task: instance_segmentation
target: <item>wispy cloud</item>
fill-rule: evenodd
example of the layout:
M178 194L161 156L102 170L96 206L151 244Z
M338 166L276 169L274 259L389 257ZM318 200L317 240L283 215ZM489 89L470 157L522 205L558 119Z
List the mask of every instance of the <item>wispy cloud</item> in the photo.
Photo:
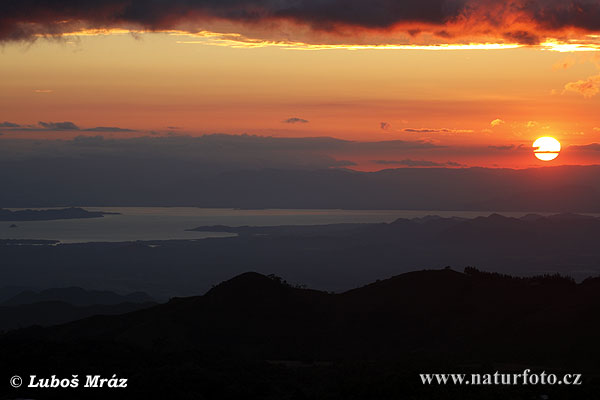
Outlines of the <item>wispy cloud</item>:
M460 129L440 128L406 128L402 131L409 133L473 133L474 131L475 130L465 129Z
M569 91L581 94L585 98L590 98L594 96L600 92L600 75L594 75L596 76L591 76L586 79L567 83L564 87L563 93Z
M534 121L528 121L526 125L527 128L533 128L539 125L538 122Z
M505 121L501 119L498 118L491 121L490 124L492 127L496 127L500 125L505 124Z
M574 58L570 57L569 58L562 60L558 62L553 65L553 70L565 70L570 68L576 64L576 62Z

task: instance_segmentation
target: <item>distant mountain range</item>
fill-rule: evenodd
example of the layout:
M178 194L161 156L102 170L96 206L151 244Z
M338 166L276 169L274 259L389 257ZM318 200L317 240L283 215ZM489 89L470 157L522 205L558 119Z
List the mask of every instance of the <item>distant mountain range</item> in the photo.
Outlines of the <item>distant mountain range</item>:
M84 209L76 207L68 207L70 208L54 209L32 210L31 209L23 210L17 210L13 211L0 208L0 221L41 221L52 220L69 219L92 218L100 218L106 215L118 214L117 213L113 213L94 211L88 211ZM15 224L10 227L17 227Z
M404 168L370 172L361 172L343 169L240 169L233 166L224 170L214 171L188 161L173 159L158 162L154 159L103 159L91 158L55 159L41 167L35 167L35 160L0 162L0 205L4 207L46 207L70 204L84 204L90 206L185 206L239 208L283 208L384 209L561 212L600 212L600 166L564 166L516 170L485 168ZM19 169L19 180L9 174Z
M410 219L400 218L391 223L347 223L316 225L289 225L267 226L237 226L233 227L221 225L201 226L188 230L203 232L218 232L235 233L242 236L253 235L290 236L305 236L320 235L333 236L340 235L344 236L360 234L367 230L369 231L387 229L397 234L407 229L432 233L444 233L443 231L452 227L459 227L465 229L480 227L493 231L501 227L534 230L547 229L549 224L556 224L555 229L560 229L559 223L565 223L569 224L580 223L592 226L600 223L600 217L569 213L556 214L546 216L538 214L527 214L521 217L506 217L500 214L495 213L485 217L468 218L462 217L441 217L437 215L430 215Z
M105 315L120 314L137 310L155 305L156 301L146 294L141 292L122 295L108 291L89 291L78 287L49 289L40 291L24 290L24 291L11 287L0 289L0 330L6 330L26 327L34 325L49 326L76 320L94 315Z
M101 305L75 306L64 302L56 301L47 301L13 306L0 305L0 331L4 331L33 326L49 326L69 322L96 315L116 315L138 310L149 307L156 304L155 302L143 303L134 303L130 302L112 305Z
M126 295L122 295L109 291L86 290L78 287L70 287L68 288L55 288L38 291L28 290L23 291L3 301L0 301L0 305L5 306L14 306L42 302L53 301L64 302L76 306L105 305L114 305L127 302L136 303L141 303L154 302L154 299L147 294L142 292L131 293Z
M293 287L278 277L246 273L218 285L203 296L173 299L165 304L118 316L98 316L50 328L21 330L0 336L0 349L3 355L2 372L27 370L29 353L37 355L36 374L46 374L77 370L92 363L99 370L110 369L131 377L131 392L115 394L121 398L134 392L138 398L158 398L168 392L175 398L233 398L245 391L248 398L351 398L393 398L401 394L410 398L524 399L559 398L593 398L600 385L595 378L600 371L596 361L600 355L597 344L600 322L596 316L600 306L600 279L589 279L579 284L559 276L520 278L488 273L469 268L463 273L448 269L407 273L338 294ZM584 386L561 391L562 387L530 386L474 388L470 391L460 387L422 387L417 373L432 372L468 372L521 371L526 368L538 371L575 372L584 374ZM65 391L64 395L74 398L81 393ZM35 391L20 391L33 397ZM158 384L155 380L157 375L164 377Z

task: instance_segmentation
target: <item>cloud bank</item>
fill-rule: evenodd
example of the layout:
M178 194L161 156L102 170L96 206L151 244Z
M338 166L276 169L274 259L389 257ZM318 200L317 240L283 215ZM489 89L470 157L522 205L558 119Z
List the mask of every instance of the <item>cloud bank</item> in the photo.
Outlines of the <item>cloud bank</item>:
M0 160L26 160L47 158L56 159L80 158L94 160L102 159L104 163L110 163L117 158L119 163L134 164L140 160L156 163L178 164L201 173L218 170L278 168L289 169L320 169L336 167L349 167L357 165L351 159L360 154L385 151L400 152L426 151L442 147L423 141L403 141L399 140L376 142L357 142L325 137L303 138L281 138L264 136L212 134L197 137L185 136L146 136L120 139L108 138L98 135L82 135L70 140L3 139L0 148Z
M573 37L587 38L587 34L600 32L600 2L596 0L427 0L415 1L381 0L179 0L5 0L0 3L0 41L32 40L40 36L54 36L86 29L135 29L149 31L181 30L195 32L232 24L243 26L244 30L265 36L265 26L271 27L271 39L278 40L290 39L287 35L277 36L281 24L292 25L313 33L313 42L326 42L324 34L338 35L346 41L357 42L365 34L379 37L379 43L397 41L399 37L414 38L426 34L439 43L473 42L474 38L479 38L480 42L537 44L551 37L567 40Z
M84 129L70 121L58 122L47 122L41 121L36 124L38 125L23 125L6 121L0 124L0 128L5 128L12 132L71 132L75 131L86 132L120 133L136 132L136 130L129 129L111 126L101 126Z
M0 128L17 128L21 125L6 121L1 123L0 124Z

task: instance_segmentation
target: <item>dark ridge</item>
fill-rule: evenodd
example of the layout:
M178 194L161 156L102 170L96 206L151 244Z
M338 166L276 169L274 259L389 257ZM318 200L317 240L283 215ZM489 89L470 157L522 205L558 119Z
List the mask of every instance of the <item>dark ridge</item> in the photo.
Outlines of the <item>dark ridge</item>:
M232 338L241 335L235 342L244 343L240 338L254 330L265 333L265 341L273 333L281 329L286 332L283 336L288 337L314 329L314 320L327 316L321 329L346 331L348 322L360 316L364 328L387 320L391 331L396 330L407 324L422 334L438 336L441 332L423 331L421 316L413 321L414 315L437 315L439 320L432 319L429 324L454 326L461 319L472 335L481 328L472 324L476 319L471 312L492 306L496 307L494 316L484 314L479 318L481 324L493 324L497 318L509 318L516 324L531 325L528 321L521 319L523 309L543 319L553 317L548 323L555 326L554 321L573 317L561 311L568 305L580 305L582 288L591 286L595 281L589 280L584 284L576 284L569 278L558 276L545 276L522 278L483 272L469 267L464 274L448 268L440 270L427 270L403 274L336 295L312 290L293 287L277 277L269 277L253 272L243 274L217 285L204 296L174 299L167 304L117 318L122 322L113 326L113 320L104 317L102 331L115 337L132 337L124 333L132 329L143 336L152 337L156 334L150 327L168 323L176 331L187 331L187 340L174 342L178 346L205 347L199 337L210 337L222 341L212 336L227 326L231 329L226 335ZM93 319L74 323L48 331L56 338L61 337L63 329L76 336L79 329L93 335L93 329L85 328ZM456 336L443 334L444 340L454 341ZM197 338L194 333L201 324L202 332ZM600 293L593 300L593 304L600 304ZM368 329L365 333L368 337L377 331ZM242 323L246 329L236 329L237 323ZM141 324L146 327L139 331ZM374 344L368 341L364 345Z
M11 374L31 368L30 360L37 359L36 372L50 375L89 367L90 363L102 370L117 366L132 378L133 398L163 398L167 397L188 398L233 398L227 390L242 385L238 394L252 392L248 398L311 398L310 393L320 393L316 398L396 398L399 393L415 395L407 398L468 399L531 399L560 388L530 386L531 391L521 392L524 388L489 388L477 394L462 396L450 386L436 389L425 387L418 381L418 373L433 371L492 372L498 370L521 372L527 367L540 371L579 371L587 378L582 388L570 388L570 397L578 390L597 394L598 382L593 380L600 372L596 361L600 356L597 340L600 328L597 312L600 308L599 278L590 278L579 285L561 275L520 278L468 269L463 273L447 268L405 273L339 294L333 294L295 287L276 276L267 276L252 272L239 275L216 286L203 296L173 299L168 303L120 315L95 316L53 327L23 329L0 335L0 352L4 355L0 373ZM377 395L349 395L357 386ZM36 398L40 393L24 389L18 394ZM297 397L289 397L290 391L307 394ZM386 384L382 381L394 376L399 380ZM283 378L281 392L272 392ZM434 396L424 395L423 390L434 390ZM595 398L577 394L576 398Z

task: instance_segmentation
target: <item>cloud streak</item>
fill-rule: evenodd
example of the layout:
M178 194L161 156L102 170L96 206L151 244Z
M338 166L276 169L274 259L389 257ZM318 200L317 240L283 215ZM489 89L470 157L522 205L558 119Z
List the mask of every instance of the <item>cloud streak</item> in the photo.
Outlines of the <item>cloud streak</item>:
M508 144L510 145L490 145L486 148L496 151L531 151L532 147L521 144L517 145L513 144Z
M505 124L505 121L501 119L498 118L490 122L490 126L495 127L499 126L500 125Z
M473 133L474 131L475 130L465 129L459 129L439 128L406 128L402 130L407 133Z
M539 44L548 38L562 38L566 40L573 35L587 40L587 34L600 32L600 3L596 0L424 0L420 1L364 0L329 1L319 0L138 0L31 0L25 1L7 0L0 3L0 41L32 40L41 36L58 36L87 29L129 29L149 31L164 31L179 30L193 33L232 23L257 36L270 36L275 40L283 40L290 35L276 35L282 25L300 27L291 33L305 30L315 33L313 43L325 33L357 43L364 32L378 44L389 43L392 38L405 37L407 42L424 36L437 43L470 43L477 37L481 43L519 43L525 45ZM271 27L271 33L265 31L265 26Z
M587 151L600 152L600 143L589 143L591 144L581 145L575 145L569 146L570 151L571 150L580 151Z
M82 132L119 133L138 132L135 130L111 126L100 126L92 128L83 129L71 121L55 122L47 122L41 121L36 124L38 125L23 125L4 121L6 122L0 123L0 128L8 128L10 132L69 132L78 131Z
M81 131L90 132L98 132L115 133L119 133L136 132L135 130L117 127L108 127L100 126L94 128L84 129Z
M403 160L373 160L372 162L379 165L386 165L390 166L395 165L409 167L461 167L465 165L452 161L448 161L443 163L439 162L424 160L419 160L405 159Z
M491 145L487 147L491 149L505 151L513 150L517 147L513 144L509 144L511 145Z

